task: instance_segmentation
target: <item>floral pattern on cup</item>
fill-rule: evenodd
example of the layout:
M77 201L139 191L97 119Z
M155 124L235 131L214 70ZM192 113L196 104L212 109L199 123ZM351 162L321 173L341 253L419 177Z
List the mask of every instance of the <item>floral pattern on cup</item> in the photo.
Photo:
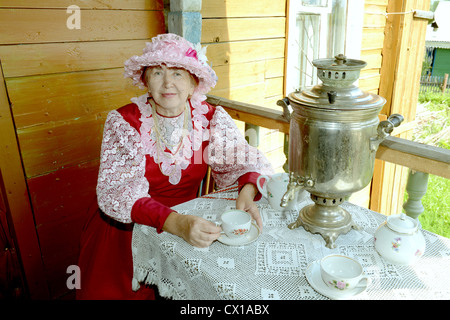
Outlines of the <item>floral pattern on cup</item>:
M233 232L234 235L242 235L246 234L249 230L250 229L234 229Z
M340 281L332 280L334 281L329 281L329 284L335 288L341 290L345 290L348 286L349 284L342 280Z

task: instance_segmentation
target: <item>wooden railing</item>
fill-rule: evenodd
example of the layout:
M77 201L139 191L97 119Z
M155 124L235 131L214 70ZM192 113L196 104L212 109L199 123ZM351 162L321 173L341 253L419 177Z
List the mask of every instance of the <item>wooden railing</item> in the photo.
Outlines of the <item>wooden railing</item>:
M450 179L450 150L422 144L393 136L389 136L379 146L376 156L377 159L385 161L410 168L410 171L408 184L411 189L419 189L423 191L413 197L409 194L410 198L404 208L407 214L416 218L423 211L423 207L421 208L420 200L426 192L426 186L428 174L432 174ZM269 108L235 101L211 95L207 95L207 101L214 105L220 105L230 114L232 118L247 123L279 131L288 135L290 124L281 105L279 110ZM422 173L422 177L415 176L413 172L418 172ZM414 181L415 186L411 187Z

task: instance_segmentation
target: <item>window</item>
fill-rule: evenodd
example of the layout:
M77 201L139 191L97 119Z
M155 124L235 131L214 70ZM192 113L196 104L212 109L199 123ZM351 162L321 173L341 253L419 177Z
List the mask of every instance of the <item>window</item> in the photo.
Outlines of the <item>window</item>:
M338 54L343 53L349 58L356 59L360 57L361 42L364 2L359 0L290 0L289 17L288 45L287 60L286 89L287 94L293 91L318 84L316 68L312 64L313 59L326 58L331 58Z

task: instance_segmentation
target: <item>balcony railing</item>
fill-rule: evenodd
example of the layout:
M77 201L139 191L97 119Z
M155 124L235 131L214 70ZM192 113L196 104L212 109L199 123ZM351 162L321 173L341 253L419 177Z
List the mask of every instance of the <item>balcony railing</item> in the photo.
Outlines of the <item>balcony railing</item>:
M428 173L450 179L450 150L422 144L393 136L388 136L380 145L376 155L377 159L385 161L406 167L410 169L406 190L407 190L409 197L404 206L405 212L409 215L415 218L423 211L420 201L426 191ZM244 103L211 95L207 95L207 101L214 105L220 105L230 114L233 119L239 120L249 124L277 130L285 134L289 134L289 130L290 124L288 119L287 110L282 108L283 103L280 103L280 110ZM286 156L288 151L285 147Z

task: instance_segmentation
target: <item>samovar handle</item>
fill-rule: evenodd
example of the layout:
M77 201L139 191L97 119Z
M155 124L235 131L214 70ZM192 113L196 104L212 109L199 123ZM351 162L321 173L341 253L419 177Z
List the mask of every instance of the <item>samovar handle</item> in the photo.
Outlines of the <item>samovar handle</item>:
M290 102L287 96L284 98L277 101L277 105L281 106L283 109L283 115L286 120L290 121L291 115L291 111L289 107L290 103Z
M395 127L397 127L403 122L404 118L402 115L398 114L391 114L388 119L380 122L377 128L377 136L373 137L370 138L370 148L372 152L376 152L378 148L380 143L388 136L391 134Z

